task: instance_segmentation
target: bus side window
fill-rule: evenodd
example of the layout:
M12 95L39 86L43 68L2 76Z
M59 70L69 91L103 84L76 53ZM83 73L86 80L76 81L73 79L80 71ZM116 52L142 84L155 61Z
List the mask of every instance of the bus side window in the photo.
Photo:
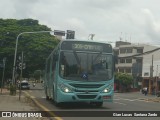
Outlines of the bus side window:
M54 72L56 65L56 63L55 56L53 54L53 59L52 68Z
M61 58L60 63L61 61L61 65L60 68L61 66L60 73L63 77L65 77L67 76L67 68L68 64L66 59L66 55L65 57L64 53L61 54Z
M106 63L106 69L108 69L108 63Z
M51 77L53 80L53 82L55 77L53 76L55 76L54 72L55 74L56 65L57 57L56 53L57 52L53 53L52 58L52 70Z

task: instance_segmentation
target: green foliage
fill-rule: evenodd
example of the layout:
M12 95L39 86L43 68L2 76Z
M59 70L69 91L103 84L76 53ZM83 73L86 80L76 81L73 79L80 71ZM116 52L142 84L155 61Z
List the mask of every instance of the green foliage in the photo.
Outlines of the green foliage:
M16 85L10 85L10 95L16 95Z
M116 73L115 75L115 79L120 82L120 83L124 85L128 85L132 84L133 80L133 79L132 75L130 75L126 73L123 73L119 72L121 73Z
M42 75L42 71L41 70L37 70L35 71L34 72L34 77L36 80L40 80L40 78Z
M17 58L20 56L22 51L24 52L24 61L26 64L26 69L24 69L23 74L24 76L22 77L27 77L30 75L28 74L33 74L34 71L38 69L44 69L45 64L45 60L47 57L58 43L59 41L53 36L48 33L40 33L36 34L24 34L21 36L19 38L17 53ZM40 25L38 22L38 20L28 19L17 20L15 19L0 19L0 63L2 63L2 59L5 57L7 58L6 65L6 71L5 76L8 76L6 77L11 78L12 76L13 65L14 55L15 49L16 39L18 35L19 34L23 32L50 31L51 29L44 25ZM21 73L19 72L21 71L17 70L18 73ZM0 71L1 73L1 69L0 67Z

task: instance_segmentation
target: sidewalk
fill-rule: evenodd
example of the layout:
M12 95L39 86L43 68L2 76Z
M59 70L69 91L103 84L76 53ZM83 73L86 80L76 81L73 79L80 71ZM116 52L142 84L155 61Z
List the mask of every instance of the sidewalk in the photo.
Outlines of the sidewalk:
M35 106L31 100L31 99L28 98L22 94L21 97L20 101L19 98L19 93L17 92L16 96L13 96L9 95L9 91L6 89L2 89L2 93L0 93L0 110L0 114L2 114L1 112L6 111L13 111L11 112L17 111L21 112L26 111L41 111L38 109L39 108ZM10 118L6 117L5 118L1 117L0 120L48 120L48 118L41 117L43 118L37 117L35 118L33 117L24 118L26 117L18 118L20 117L14 117Z

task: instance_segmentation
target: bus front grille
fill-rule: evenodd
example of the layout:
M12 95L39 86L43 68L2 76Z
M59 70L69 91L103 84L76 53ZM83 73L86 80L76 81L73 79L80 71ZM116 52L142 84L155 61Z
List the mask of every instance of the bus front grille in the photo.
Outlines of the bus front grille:
M96 98L96 95L78 95L76 96L80 99L92 99Z
M99 88L103 86L104 85L106 84L69 84L72 86L76 88Z
M98 90L94 90L86 89L88 90L84 89L80 90L81 89L75 89L75 92L81 92L86 93L86 91L90 93L91 92L95 92L96 93L100 91Z

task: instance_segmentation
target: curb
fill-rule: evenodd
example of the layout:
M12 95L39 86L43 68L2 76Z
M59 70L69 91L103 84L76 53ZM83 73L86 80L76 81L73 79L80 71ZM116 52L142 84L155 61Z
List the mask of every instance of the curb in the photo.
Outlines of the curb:
M29 97L37 107L38 107L42 110L47 112L50 116L52 116L57 120L64 120L62 118L56 115L47 108L44 106L39 102L35 99L34 100L35 97L30 95L28 92L24 91L22 92L26 94L25 95Z

